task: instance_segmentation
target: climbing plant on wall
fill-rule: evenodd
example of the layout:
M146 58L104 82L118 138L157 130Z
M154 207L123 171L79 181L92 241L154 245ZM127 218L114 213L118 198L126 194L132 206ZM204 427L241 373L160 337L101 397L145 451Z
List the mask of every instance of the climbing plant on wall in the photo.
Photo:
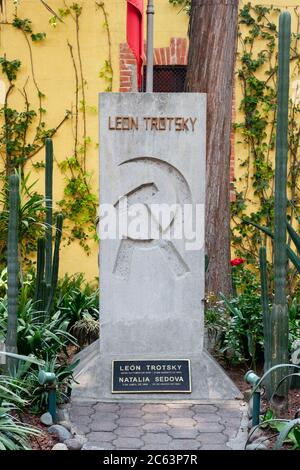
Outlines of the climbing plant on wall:
M238 144L236 148L236 156L240 169L238 181L236 181L236 200L232 205L233 234L232 243L236 252L246 258L249 262L256 263L261 242L269 244L270 252L272 257L272 243L263 240L260 231L248 224L246 220L270 227L274 224L274 200L273 196L274 174L274 153L277 95L277 26L280 9L272 6L253 6L249 3L241 8L239 14L239 50L237 66L237 78L242 94L242 99L237 105L239 112L235 127ZM299 155L300 131L300 97L298 90L300 83L299 57L300 51L300 11L298 7L293 10L293 14L296 21L296 28L292 35L291 54L291 77L294 90L291 97L289 107L289 157L288 180L288 195L289 201L288 216L292 223L300 220L299 179L300 174ZM292 269L289 276L289 287L292 291L296 274Z
M7 185L8 177L17 171L20 179L20 197L22 202L20 210L20 233L21 237L19 257L26 263L31 263L30 252L35 249L37 239L42 233L43 197L37 193L33 183L29 182L30 170L32 166L38 168L44 165L33 160L45 145L45 138L53 136L69 117L70 111L62 112L62 116L55 128L48 127L46 123L46 111L43 104L45 96L39 86L36 76L36 70L33 55L34 44L45 40L46 36L45 32L34 32L32 22L27 18L21 19L16 8L12 21L7 20L0 22L3 26L16 29L15 33L23 36L28 53L31 76L24 81L19 80L19 75L22 70L23 65L19 59L9 57L4 53L0 58L0 70L7 83L3 106L0 109L0 154L2 161L2 170L0 174L0 202L1 206L0 219L0 265L5 264L8 220L8 196ZM32 80L37 98L38 107L36 108L29 100L28 86L29 80ZM16 98L19 99L16 106Z
M87 82L84 75L80 36L80 19L83 10L83 6L77 2L69 3L63 1L64 7L58 10L59 17L65 21L68 17L71 21L68 26L75 29L75 38L74 45L67 39L67 46L69 51L74 73L74 83L75 103L72 110L72 119L74 140L72 154L59 163L59 167L65 178L64 196L58 203L63 213L71 223L69 230L69 243L77 239L86 252L90 253L89 239L95 235L95 224L97 201L95 194L92 192L91 181L92 174L87 170L87 159L89 147L91 144L91 139L87 133L87 120L88 106L86 100L86 90ZM57 24L55 23L52 17L52 24Z
M169 3L175 6L181 6L184 11L189 14L191 9L191 4L192 0L169 0Z
M80 22L85 3L61 1L61 8L52 9L44 2L39 2L40 8L46 7L49 13L49 22L53 29L53 34L61 27L67 28L73 40L66 40L65 47L69 54L74 80L74 102L70 104L70 110L62 111L62 117L55 128L48 128L46 122L45 96L39 85L38 76L38 64L34 60L34 49L39 43L47 41L46 33L42 32L35 32L31 19L21 17L22 10L17 7L23 2L12 2L15 6L12 18L8 20L6 14L1 24L15 28L23 37L28 51L30 75L24 84L17 77L23 65L19 59L4 56L0 58L0 68L8 83L4 106L0 110L1 117L0 142L0 153L5 165L4 178L17 169L24 178L32 166L37 170L43 170L43 162L37 162L35 157L44 146L46 137L53 137L68 118L73 131L73 151L57 162L65 182L62 199L56 202L65 217L67 243L77 240L86 252L90 253L90 240L96 237L95 225L97 200L91 184L92 173L89 171L87 159L97 147L97 143L92 141L88 133L88 118L95 116L97 109L86 102L87 81L84 75L84 63L81 44L82 37ZM105 2L93 2L95 10L100 12L99 23L105 32L108 48L108 55L100 69L99 76L103 81L106 91L113 91L112 47L107 8ZM33 95L26 90L31 84L35 88L38 104L35 106L30 103L28 97ZM18 109L10 105L11 98L18 103ZM17 94L21 94L23 102L16 100Z
M112 55L112 46L111 35L108 18L108 13L104 2L96 2L96 7L102 12L104 19L103 27L105 31L107 36L108 50L108 56L103 65L100 71L99 76L104 79L106 85L105 92L111 92L113 88L113 78Z
M32 43L43 41L46 36L44 32L34 33L32 29L32 25L30 19L20 19L16 14L11 22L6 21L4 24L19 30L24 37L29 53L31 75L37 95L39 105L37 110L33 108L28 98L27 90L28 80L20 87L16 85L18 74L22 66L20 60L9 58L4 54L0 59L1 72L6 77L8 84L3 106L0 110L0 114L2 118L2 123L0 131L0 153L5 166L5 174L8 176L16 168L20 168L23 174L25 166L44 146L45 138L53 136L69 116L69 111L65 112L61 120L55 128L47 128L45 120L45 115L46 111L43 106L43 100L45 96L41 90L36 80L32 49ZM19 107L20 111L11 105L10 101L14 93L20 94L24 104ZM30 129L34 129L33 136L29 135Z

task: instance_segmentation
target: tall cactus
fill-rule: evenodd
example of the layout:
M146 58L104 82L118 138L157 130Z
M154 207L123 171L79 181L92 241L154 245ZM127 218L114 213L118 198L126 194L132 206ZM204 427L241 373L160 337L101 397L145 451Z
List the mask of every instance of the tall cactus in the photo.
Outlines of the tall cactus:
M271 357L272 359L271 350L271 330L270 328L271 324L270 319L271 319L269 307L268 285L267 268L267 260L266 247L261 245L259 252L260 270L261 292L261 300L263 316L264 345L264 371L266 372L270 369L271 365ZM270 398L272 393L270 383L269 379L267 384L265 382L268 398Z
M286 296L286 269L287 263L286 240L286 232L287 226L286 219L287 197L286 191L287 183L288 126L289 79L290 44L291 36L291 18L289 12L284 12L280 14L279 23L279 45L278 94L275 171L274 244L274 300L271 318L271 338L272 366L282 363L288 363L288 310ZM286 380L275 393L273 406L287 406L288 386ZM271 375L271 386L274 392L282 376L286 375L286 371L279 369Z
M54 249L52 269L51 286L50 292L49 296L47 300L47 305L46 309L48 314L50 314L53 304L56 289L58 280L59 262L59 253L62 234L63 220L63 215L58 213L56 224L55 241L55 245Z
M52 265L52 229L53 219L52 215L53 195L53 146L52 139L47 138L45 143L46 153L45 180L45 194L46 216L46 245L45 274L45 281L49 291L50 290Z
M8 236L7 261L8 279L8 315L7 328L6 347L7 351L17 353L17 322L18 300L19 267L18 252L19 213L20 202L19 187L19 178L17 174L9 176L9 213ZM7 358L7 365L8 371L13 366L15 359Z
M37 315L35 316L41 317L41 313L45 308L45 286L43 285L44 281L45 264L45 238L39 238L37 245L37 262L36 279L35 294L34 298L35 304L35 308Z
M53 199L53 149L52 138L46 139L46 160L45 183L45 195L46 221L45 238L38 239L37 268L37 274L35 296L37 312L41 318L50 314L53 304L58 278L59 256L59 251L62 233L63 217L60 213L57 216L57 223L55 235L55 243L54 254L52 254L52 229L53 217L52 213Z

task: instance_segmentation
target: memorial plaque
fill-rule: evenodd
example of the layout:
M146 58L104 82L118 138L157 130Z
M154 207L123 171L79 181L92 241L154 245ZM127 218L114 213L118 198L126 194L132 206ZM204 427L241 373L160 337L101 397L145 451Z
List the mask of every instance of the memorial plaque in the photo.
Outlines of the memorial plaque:
M189 360L142 360L140 361L113 361L112 368L112 393L191 393L190 364Z

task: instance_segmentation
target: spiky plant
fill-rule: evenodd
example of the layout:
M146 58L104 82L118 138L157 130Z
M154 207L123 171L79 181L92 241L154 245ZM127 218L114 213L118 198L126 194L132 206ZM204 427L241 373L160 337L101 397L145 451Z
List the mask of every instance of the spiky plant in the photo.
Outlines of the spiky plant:
M289 362L288 354L288 334L289 330L288 321L288 308L286 296L286 269L287 265L286 236L287 225L286 220L287 198L287 165L288 143L288 117L289 83L290 46L291 34L291 20L290 13L286 11L280 14L279 23L279 43L278 90L277 122L276 137L275 178L274 229L274 301L270 320L271 362L271 366ZM288 388L288 382L284 381L273 397L274 405L279 407L285 407L287 404ZM283 375L287 372L280 368L275 370L271 375L271 389L275 390Z
M7 294L8 300L8 315L7 326L6 347L7 351L15 353L17 352L17 322L18 300L19 268L18 254L19 210L20 205L19 186L19 176L15 174L9 177L9 215L8 238L7 261L7 266L8 288ZM9 370L14 363L14 359L10 358L7 361L7 369Z
M45 251L46 256L45 259L45 281L48 289L50 289L52 270L52 227L53 219L52 215L53 195L53 146L52 139L47 138L45 143L46 153L45 178L45 194L46 216L46 227L45 240L46 238Z
M267 270L267 259L266 246L261 246L259 252L260 270L261 292L261 300L263 316L264 343L264 370L265 372L270 369L271 365L271 338L270 340L271 332L270 312L269 307L268 285ZM270 381L269 379L266 385L268 397L269 399L271 395L270 385Z

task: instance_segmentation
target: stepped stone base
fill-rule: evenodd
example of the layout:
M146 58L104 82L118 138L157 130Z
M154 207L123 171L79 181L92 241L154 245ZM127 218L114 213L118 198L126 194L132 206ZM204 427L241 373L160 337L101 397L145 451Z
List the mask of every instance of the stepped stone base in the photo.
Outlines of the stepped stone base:
M188 394L170 394L166 393L146 394L111 394L111 383L101 383L101 377L109 377L109 370L104 371L102 367L111 368L111 361L100 361L100 344L98 340L79 353L75 358L81 360L75 371L75 378L78 383L73 387L72 394L72 399L93 400L122 401L126 400L135 401L142 401L149 400L153 401L170 400L230 400L243 398L241 393L222 368L205 350L199 357L191 357L192 371L192 393Z

